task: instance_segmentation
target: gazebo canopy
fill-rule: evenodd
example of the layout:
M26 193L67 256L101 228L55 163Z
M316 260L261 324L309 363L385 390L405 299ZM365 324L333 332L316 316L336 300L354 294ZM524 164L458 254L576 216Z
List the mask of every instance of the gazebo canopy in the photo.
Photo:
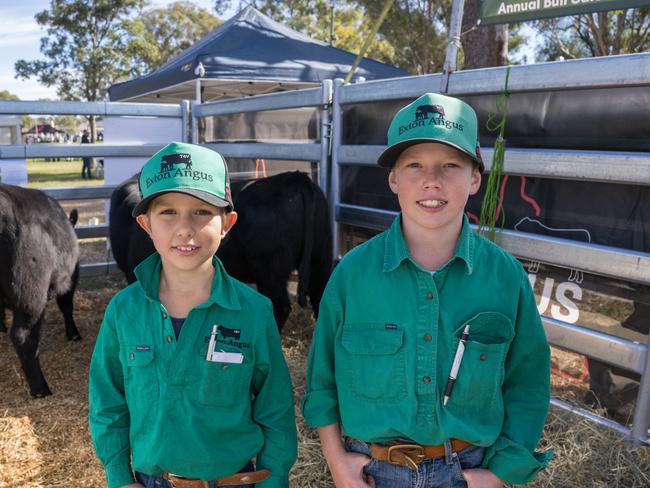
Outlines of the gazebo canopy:
M328 45L289 28L264 15L252 7L248 7L159 69L145 76L113 85L109 89L110 101L169 102L177 102L184 99L195 99L196 80L200 78L202 101L207 101L315 86L326 79L344 78L354 62L355 54ZM353 81L361 77L370 80L406 76L407 71L364 57L355 73Z

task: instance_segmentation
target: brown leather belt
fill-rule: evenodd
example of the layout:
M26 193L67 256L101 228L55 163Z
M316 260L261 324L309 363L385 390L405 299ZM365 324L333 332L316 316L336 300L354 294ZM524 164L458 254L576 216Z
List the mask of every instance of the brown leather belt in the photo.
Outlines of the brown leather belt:
M267 469L256 470L258 471L246 472L241 472L229 476L221 477L215 480L217 486L235 486L245 484L255 484L266 480L271 475L271 471ZM209 481L184 477L165 472L162 477L169 482L172 488L209 488Z
M445 449L444 444L438 445L430 445L408 444L397 442L389 442L384 444L370 443L370 456L375 460L387 462L391 464L406 467L411 469L417 471L419 466L423 461L445 456ZM471 446L472 444L463 440L457 439L451 439L452 452L459 452Z

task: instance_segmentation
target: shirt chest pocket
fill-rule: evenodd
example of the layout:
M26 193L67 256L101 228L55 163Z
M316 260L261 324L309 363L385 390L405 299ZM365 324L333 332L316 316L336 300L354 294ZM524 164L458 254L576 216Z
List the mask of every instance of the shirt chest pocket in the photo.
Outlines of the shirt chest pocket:
M155 352L152 346L134 345L127 345L122 352L122 362L124 366L125 376L125 386L127 398L129 401L141 406L146 405L153 401L157 400L159 392L159 384L155 360Z
M244 355L241 363L231 362L203 361L199 381L199 403L209 406L222 407L231 407L243 402L250 403L251 397L251 385L253 370L253 363Z
M509 318L499 312L481 312L457 328L454 335L455 341L459 340L466 325L470 326L468 338L457 377L449 403L465 410L477 411L489 416L495 413L495 409L500 411L502 407L501 387L503 382L505 361L509 346L514 334L514 328Z
M342 368L337 368L337 383L346 385L356 396L366 399L387 402L395 402L403 400L406 394L406 361L403 343L403 329L394 324L354 323L343 324L341 341L342 351Z

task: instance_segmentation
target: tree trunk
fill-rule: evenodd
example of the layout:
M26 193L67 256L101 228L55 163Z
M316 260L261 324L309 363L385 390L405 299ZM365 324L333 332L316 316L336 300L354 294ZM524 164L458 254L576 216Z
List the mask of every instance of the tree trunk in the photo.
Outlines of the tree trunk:
M91 143L95 143L97 139L96 136L96 117L93 115L87 117L89 123L90 141Z
M463 34L461 38L464 56L464 69L472 69L485 67L502 66L507 64L508 48L508 25L492 25L475 28L480 12L480 0L465 0L462 30Z

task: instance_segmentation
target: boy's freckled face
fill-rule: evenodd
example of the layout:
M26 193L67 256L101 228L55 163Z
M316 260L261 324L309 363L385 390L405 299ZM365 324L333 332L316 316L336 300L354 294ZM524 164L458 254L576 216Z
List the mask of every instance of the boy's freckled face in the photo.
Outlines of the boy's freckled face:
M137 217L137 221L151 237L155 247L161 256L164 266L171 267L184 271L190 271L195 270L212 262L212 257L217 250L223 238L235 222L237 217L235 211L224 215L224 210L189 195L173 192L161 195L151 202L148 212Z
M400 154L389 175L389 185L392 191L397 194L401 209L404 224L414 226L424 231L451 229L461 221L465 206L469 197L478 191L481 180L481 174L468 157L456 149L447 145L438 143L421 143L409 147Z

